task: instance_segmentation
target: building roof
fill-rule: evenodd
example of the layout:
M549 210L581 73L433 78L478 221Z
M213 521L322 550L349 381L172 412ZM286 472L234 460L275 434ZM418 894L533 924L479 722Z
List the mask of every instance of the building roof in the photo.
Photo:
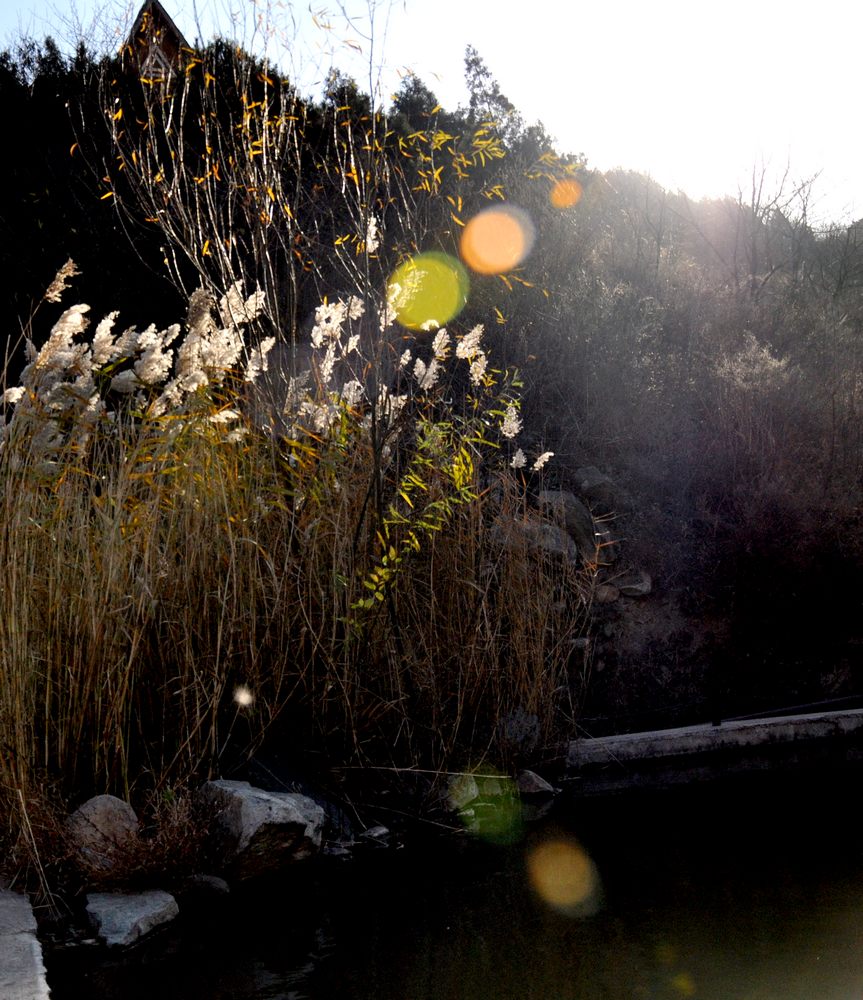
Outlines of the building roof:
M148 71L146 75L154 75L148 70L165 71L170 72L178 63L183 49L190 50L191 46L176 25L159 0L145 0L134 22L124 51L133 53L141 72Z

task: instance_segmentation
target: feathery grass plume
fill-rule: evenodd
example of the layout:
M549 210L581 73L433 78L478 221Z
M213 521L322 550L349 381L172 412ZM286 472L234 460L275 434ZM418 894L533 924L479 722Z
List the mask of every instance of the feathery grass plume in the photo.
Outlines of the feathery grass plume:
M514 403L508 403L502 420L500 429L503 437L509 439L515 438L522 431L522 422L518 414L518 410Z
M80 274L74 261L70 258L60 269L44 294L44 300L48 302L56 303L60 302L64 291L68 288L70 279Z

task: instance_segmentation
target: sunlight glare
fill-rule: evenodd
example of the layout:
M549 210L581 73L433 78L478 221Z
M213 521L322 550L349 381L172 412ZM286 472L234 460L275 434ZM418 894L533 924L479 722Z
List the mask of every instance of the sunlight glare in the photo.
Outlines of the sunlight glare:
M535 229L527 212L514 205L498 205L484 210L472 218L465 227L460 244L460 251L462 258L471 270L481 274L498 274L511 270L521 264L531 251L535 238Z

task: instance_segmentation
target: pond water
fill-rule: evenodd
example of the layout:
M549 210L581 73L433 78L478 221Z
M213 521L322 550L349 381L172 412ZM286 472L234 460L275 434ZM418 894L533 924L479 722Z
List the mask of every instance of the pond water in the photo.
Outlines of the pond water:
M508 846L441 838L397 851L380 851L349 863L312 864L251 894L233 897L226 910L204 914L122 961L83 947L47 957L53 1000L319 1000L339 997L354 1000L648 1000L863 1000L863 829L858 822L859 779L845 775L841 782L777 780L728 784L612 801L569 800L518 843Z

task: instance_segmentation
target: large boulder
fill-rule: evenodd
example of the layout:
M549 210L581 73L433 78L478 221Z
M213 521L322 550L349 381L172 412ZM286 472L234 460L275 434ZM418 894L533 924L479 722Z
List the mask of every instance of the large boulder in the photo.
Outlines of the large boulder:
M105 794L89 799L67 818L66 829L73 848L80 861L90 868L105 871L109 870L123 857L129 854L137 841L139 828L138 818L130 805L117 797Z
M522 551L531 552L542 555L558 557L568 562L578 563L578 550L575 543L566 530L557 525L540 520L511 518L501 514L495 521L492 527L492 539L508 551L515 552Z
M231 874L240 879L252 878L278 870L288 863L305 858L320 851L325 812L312 798L297 793L264 791L243 781L221 779L205 783L200 792L204 804L214 811L214 845L221 862Z
M563 490L544 490L539 493L538 499L543 512L564 528L577 547L580 554L587 562L595 562L598 555L597 551L598 541L595 524L590 510L572 492Z
M98 937L110 947L131 945L149 933L174 919L180 911L173 896L160 890L132 893L92 893L86 897L86 910L90 923Z
M585 466L577 469L574 475L578 490L581 496L588 500L593 508L602 513L608 513L614 508L617 492L614 481L595 467L591 466Z

